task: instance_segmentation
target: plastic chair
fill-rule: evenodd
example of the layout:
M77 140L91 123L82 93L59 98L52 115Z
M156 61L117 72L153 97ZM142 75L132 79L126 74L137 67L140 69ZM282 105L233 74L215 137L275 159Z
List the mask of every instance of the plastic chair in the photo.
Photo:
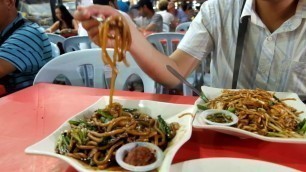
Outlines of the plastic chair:
M47 35L50 41L51 42L55 44L59 43L57 42L63 43L66 39L66 38L60 35L51 33L47 33Z
M66 39L63 43L63 47L65 52L67 53L68 52L80 50L80 43L85 44L87 49L91 49L91 41L88 36L71 36L73 37L66 38Z
M146 37L149 42L158 50L162 53L168 56L175 50L179 42L184 36L184 34L180 33L174 33L169 32L165 33L155 33L150 35Z
M127 82L130 77L134 74L138 76L141 80L143 84L143 91L147 93L156 93L155 85L155 81L151 78L144 72L143 72L129 52L127 52L126 57L126 58L129 64L129 67L125 66L125 64L121 63L117 63L117 68L119 72L116 79L115 88L117 90L125 90L127 86ZM111 74L111 70L110 68L106 66L104 71L106 80L110 79ZM108 52L110 56L112 56L114 51L113 49L108 49ZM109 84L107 84L108 82L106 81L107 88L109 88Z
M176 27L175 32L184 32L188 30L191 23L192 22L185 22L180 24Z
M43 82L52 83L63 83L66 85L82 86L102 88L107 88L105 83L106 77L110 76L110 73L104 65L101 59L101 51L100 47L95 49L90 49L66 53L50 61L44 66L41 69L36 76L34 80L34 84ZM138 75L141 79L144 85L144 92L155 93L155 81L142 71L133 58L130 53L126 53L126 57L130 65L131 66L127 67L122 63L118 63L117 67L119 71L116 81L115 88L118 90L122 90L126 87L127 79L133 74ZM111 57L114 51L113 49L106 49Z
M167 23L163 23L163 32L170 32L170 27Z
M61 83L67 85L81 86L101 88L105 88L104 69L103 70L104 65L101 59L101 49L89 49L87 50L77 51L66 53L55 58L51 60L45 65L41 69L36 76L33 84L44 82L51 83Z
M175 33L169 32L167 33L155 33L148 36L147 35L147 40L159 51L164 54L168 56L171 55L176 48L181 39L184 37L184 34L180 33ZM162 94L166 92L167 92L165 88L159 84L156 84L156 88L157 92ZM183 85L183 87L185 87L187 86ZM184 88L183 89L183 94L184 92ZM185 88L187 89L189 88Z
M60 51L58 47L55 43L51 42L50 42L52 50L52 57L54 58L59 56L60 55Z

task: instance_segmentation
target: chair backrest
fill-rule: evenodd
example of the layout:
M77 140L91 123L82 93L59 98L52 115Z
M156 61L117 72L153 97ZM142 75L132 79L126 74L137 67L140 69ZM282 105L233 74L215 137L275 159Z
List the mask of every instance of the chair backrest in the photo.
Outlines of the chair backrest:
M119 72L116 79L115 88L118 90L123 90L126 88L128 79L133 75L138 75L141 80L143 84L143 91L149 93L156 93L155 82L152 78L151 78L144 72L142 70L138 65L132 56L128 51L126 54L126 58L129 64L129 66L124 66L126 65L122 63L118 63L117 66L117 68ZM108 70L106 71L105 72L106 78L109 78L111 73L111 72L110 68L106 67L104 69ZM108 49L108 52L110 56L112 56L114 51L112 50L114 49Z
M184 34L180 33L176 33L168 32L166 33L155 33L150 35L146 37L149 42L158 50L162 53L168 56L175 50L177 46L180 41L184 36Z
M83 86L101 88L106 88L105 77L107 71L105 72L106 67L104 65L101 59L101 48L96 48L94 49L90 49L78 51L69 52L59 56L57 58L53 59L43 66L36 76L34 80L34 84L43 82L52 83L58 83L57 77L62 83L63 81L66 85ZM116 84L115 88L118 90L122 90L126 87L127 81L130 76L134 74L138 75L141 79L144 85L144 92L155 93L155 81L142 71L133 58L130 53L126 53L126 57L130 65L131 66L127 67L122 63L118 63L117 66L119 72L116 80ZM109 55L112 56L115 50L112 49L107 49Z
M47 33L47 35L50 41L51 42L55 44L59 43L57 42L63 43L66 39L66 38L60 35L51 33Z
M59 56L60 55L60 51L58 47L55 43L51 42L50 42L52 50L52 57L54 58Z
M170 28L169 24L165 23L163 23L163 32L170 32Z
M188 30L191 23L192 22L185 22L180 24L176 27L175 32L179 32L186 31Z
M67 53L68 52L80 50L80 43L82 44L86 44L87 49L91 49L91 41L88 36L71 36L73 37L66 38L66 39L63 43L63 47L65 52Z
M65 82L67 84L65 85L83 86L101 88L105 88L104 69L103 70L104 65L101 59L101 49L89 49L87 50L77 51L66 53L55 58L51 60L45 65L39 71L34 80L34 84L41 83L41 82L54 83L58 82L57 80L60 76L60 80Z

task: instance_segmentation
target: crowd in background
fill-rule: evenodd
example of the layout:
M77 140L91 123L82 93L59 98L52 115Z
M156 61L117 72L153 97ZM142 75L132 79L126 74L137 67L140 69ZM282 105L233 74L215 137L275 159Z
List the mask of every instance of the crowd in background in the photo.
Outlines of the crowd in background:
M164 0L158 1L154 3L150 0L139 0L137 4L131 5L129 1L124 3L122 0L94 0L91 2L85 1L80 3L79 5L85 6L93 4L104 5L109 5L121 11L126 18L128 16L126 14L133 20L140 31L161 32L163 31L163 24L170 26L170 31L174 31L176 26L181 23L188 22L192 20L196 14L196 9L193 8L191 3L187 3L184 1L179 3L177 2ZM53 25L46 29L46 32L51 33L58 33L66 37L74 35L80 35L82 36L87 35L81 25L77 25L75 21L64 5L58 5L55 10L56 17L56 21Z

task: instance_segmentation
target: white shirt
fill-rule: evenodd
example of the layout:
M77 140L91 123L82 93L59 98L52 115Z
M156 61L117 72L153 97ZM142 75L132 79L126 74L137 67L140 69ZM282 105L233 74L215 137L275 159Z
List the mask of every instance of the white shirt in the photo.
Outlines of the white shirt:
M165 23L169 25L173 22L174 18L174 16L170 13L165 10L163 11L156 12L156 13L161 15L163 19L163 23Z
M220 88L231 88L232 82L233 71L239 20L242 16L250 16L248 27L246 32L242 57L242 61L238 78L238 88L260 88L268 90L294 92L306 96L306 4L306 0L299 0L295 15L282 24L278 29L271 33L263 23L254 10L255 5L253 0L247 0L241 16L240 15L242 4L242 0L212 0L204 2L200 11L192 23L189 29L180 43L178 48L200 60L212 52L212 59L211 66L212 86Z

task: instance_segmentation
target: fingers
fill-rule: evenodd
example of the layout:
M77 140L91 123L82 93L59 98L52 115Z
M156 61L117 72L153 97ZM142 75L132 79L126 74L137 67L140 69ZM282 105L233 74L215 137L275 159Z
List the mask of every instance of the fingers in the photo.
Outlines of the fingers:
M79 6L75 12L74 14L74 18L77 20L82 21L80 22L90 19L91 16L100 16L106 18L110 16L119 15L119 12L113 8L109 6L95 5L90 5L92 6L83 7Z

